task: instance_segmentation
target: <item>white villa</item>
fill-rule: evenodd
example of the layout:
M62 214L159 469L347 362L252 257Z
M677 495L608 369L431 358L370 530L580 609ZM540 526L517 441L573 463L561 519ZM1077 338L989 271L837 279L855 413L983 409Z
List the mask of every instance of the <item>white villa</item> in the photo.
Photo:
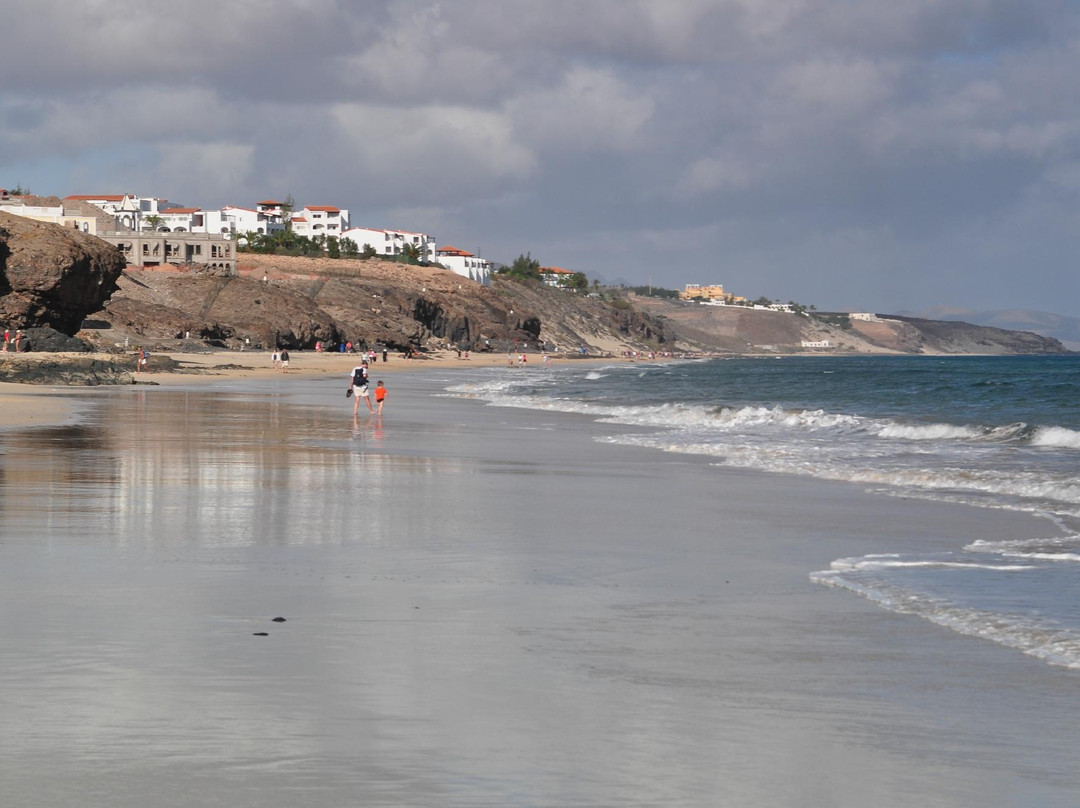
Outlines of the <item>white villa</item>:
M348 211L332 206L308 206L296 212L291 217L292 232L298 236L303 236L311 238L321 236L341 238L349 227Z
M219 210L206 212L206 232L232 233L239 235L250 232L265 235L285 231L285 225L280 209L276 212L259 207L265 203L258 203L257 209L251 209L227 204Z
M435 238L426 234L397 230L356 227L347 230L341 234L342 238L352 240L360 251L369 244L379 255L390 256L400 255L405 244L415 245L419 250L421 260L432 260L436 252Z
M460 275L485 285L489 285L493 268L493 262L476 256L469 252L456 247L447 245L436 249L436 261L440 264Z

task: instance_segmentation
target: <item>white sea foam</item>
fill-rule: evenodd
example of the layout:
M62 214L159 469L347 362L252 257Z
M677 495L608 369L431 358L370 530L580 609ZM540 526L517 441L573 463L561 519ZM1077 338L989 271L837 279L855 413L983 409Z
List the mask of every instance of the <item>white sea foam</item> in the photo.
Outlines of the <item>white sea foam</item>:
M971 427L942 424L920 425L907 425L895 423L888 423L880 428L877 434L884 438L899 438L909 440L945 440L949 439L962 440L973 439L979 436L978 430Z
M1061 428L1034 429L1021 422L995 427L953 425L938 423L915 425L817 409L796 409L773 406L713 406L673 403L623 405L558 396L559 389L551 374L514 373L450 389L455 393L487 400L491 405L585 414L607 423L651 428L660 432L607 436L598 439L654 448L669 452L710 455L731 466L893 487L904 493L977 505L1070 516L1080 515L1080 479L1074 474L1041 468L1028 472L1020 462L1000 464L996 455L1005 445L1059 448L1080 440L1080 433ZM592 381L627 372L625 367L590 369L584 377ZM535 395L538 385L551 389L549 394Z
M1080 633L1034 617L996 613L960 607L943 599L931 597L887 581L863 578L844 570L832 569L811 574L810 579L819 584L846 589L863 596L890 611L917 616L962 634L986 639L1021 651L1053 665L1080 670Z
M1033 445L1043 447L1053 447L1075 449L1080 449L1080 432L1061 427L1040 427L1035 432L1031 441Z
M831 568L835 571L881 571L895 569L913 568L932 569L976 569L1012 572L1035 569L1035 567L1015 564L986 564L967 562L952 562L937 560L900 560L896 557L868 556L860 558L840 559L832 563Z
M600 440L652 447L671 452L709 455L722 458L724 465L783 473L807 475L825 479L900 487L909 494L916 492L929 493L939 498L938 492L967 492L984 496L1018 498L1031 504L1000 500L989 503L967 496L966 503L976 505L991 505L1034 512L1059 510L1068 515L1080 515L1080 483L1072 479L1055 479L1033 473L956 467L898 466L882 462L864 449L860 452L842 445L759 443L734 445L725 441L695 439L691 436L653 434L606 436Z
M962 549L971 552L1010 554L1035 553L1068 554L1080 547L1080 536L1071 535L1060 537L993 541L977 540L967 545Z

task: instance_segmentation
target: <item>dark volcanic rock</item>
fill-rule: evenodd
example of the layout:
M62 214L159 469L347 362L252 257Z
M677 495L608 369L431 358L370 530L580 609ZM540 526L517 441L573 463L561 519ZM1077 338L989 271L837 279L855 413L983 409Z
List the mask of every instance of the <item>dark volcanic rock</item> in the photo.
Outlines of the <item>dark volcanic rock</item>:
M67 357L55 360L33 361L11 357L0 361L0 381L27 384L87 386L130 384L136 383L132 373L133 366L130 362L122 364L89 357Z
M38 327L23 329L24 339L20 345L21 351L80 353L90 352L93 348L81 339L57 331L48 327Z
M49 327L65 334L74 335L87 315L99 310L117 288L117 281L126 263L117 248L95 237L55 225L36 222L0 211L0 323L15 328Z

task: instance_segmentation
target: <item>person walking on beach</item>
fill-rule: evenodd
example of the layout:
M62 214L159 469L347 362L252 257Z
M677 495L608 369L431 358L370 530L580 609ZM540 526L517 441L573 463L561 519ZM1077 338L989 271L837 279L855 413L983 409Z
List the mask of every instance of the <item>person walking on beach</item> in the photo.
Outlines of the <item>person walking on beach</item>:
M289 364L289 354L287 349L282 349L280 353L280 362L282 371L287 373L288 368Z
M383 404L387 393L386 389L382 380L378 380L374 393L377 406L377 414L381 416L383 408Z
M14 344L14 349L16 353L20 352L20 345L22 337L22 330L17 330L15 335Z
M361 364L353 368L351 375L354 395L354 418L357 416L360 398L363 398L370 413L374 413L374 409L371 402L368 389L369 381L367 362L363 361Z
M275 370L278 369L279 363L279 352L275 349L272 354L272 365Z
M9 345L11 336L8 328L4 328L4 337L3 352L9 352Z

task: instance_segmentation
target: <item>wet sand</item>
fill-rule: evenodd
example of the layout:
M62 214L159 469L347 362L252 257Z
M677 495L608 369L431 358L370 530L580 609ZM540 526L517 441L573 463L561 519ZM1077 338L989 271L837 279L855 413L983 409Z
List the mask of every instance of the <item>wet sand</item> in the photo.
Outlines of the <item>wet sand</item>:
M953 547L967 539L1039 535L1045 524L1020 515L874 496L855 486L716 468L705 461L592 440L615 428L578 416L498 409L439 394L460 373L449 367L393 375L385 417L353 419L341 385L349 367L322 372L174 379L163 386L65 391L79 417L67 423L0 432L0 694L6 731L0 735L0 790L12 805L59 806L623 805L930 806L1076 805L1080 791L1074 760L1077 675L810 583L807 576L840 557L893 548Z

